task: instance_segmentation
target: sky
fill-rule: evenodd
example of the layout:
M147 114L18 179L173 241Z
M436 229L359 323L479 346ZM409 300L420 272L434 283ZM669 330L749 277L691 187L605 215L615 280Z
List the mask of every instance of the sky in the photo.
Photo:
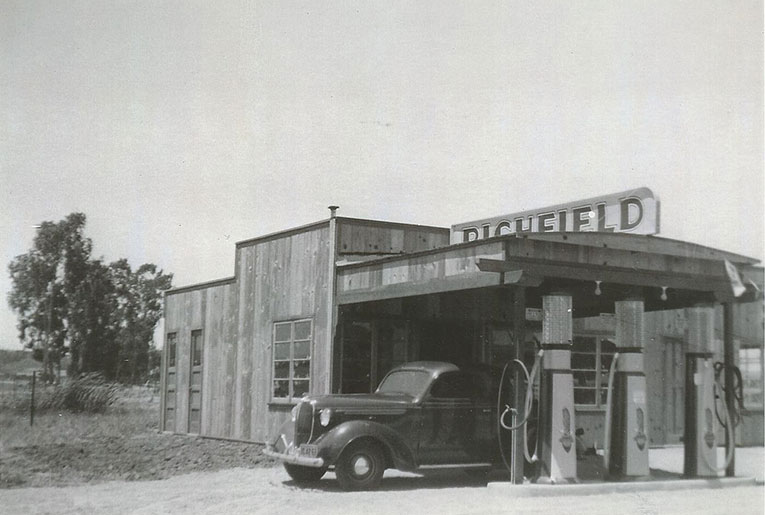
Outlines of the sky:
M66 2L0 0L0 331L0 348L19 348L14 315L7 306L8 262L31 248L36 224L78 211L87 214L86 234L94 241L94 255L111 262L125 256L134 267L148 261L175 275L175 287L233 276L235 242L328 218L327 205L340 205L337 215L442 226L647 186L661 199L661 235L763 259L763 2L727 1L453 2L449 1L369 2L70 0Z

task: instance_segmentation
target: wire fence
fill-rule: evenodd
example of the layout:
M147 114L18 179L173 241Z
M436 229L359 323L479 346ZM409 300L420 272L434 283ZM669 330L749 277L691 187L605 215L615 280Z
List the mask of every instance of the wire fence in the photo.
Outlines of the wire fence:
M0 409L4 409L18 407L31 402L32 392L32 375L20 374L0 374ZM40 386L38 381L36 388Z
M37 374L33 387L33 374L12 374L0 373L0 411L6 410L25 411L30 409L34 395L35 403L39 406L46 399L55 395L57 391L64 387L71 381L67 377L63 377L60 385L45 384ZM159 383L155 381L148 381L142 385L120 385L118 397L120 405L150 403L159 400Z

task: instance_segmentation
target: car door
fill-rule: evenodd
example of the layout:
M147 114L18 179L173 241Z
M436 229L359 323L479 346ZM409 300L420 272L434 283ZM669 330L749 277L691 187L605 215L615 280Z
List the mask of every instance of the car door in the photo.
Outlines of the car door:
M447 372L437 378L424 398L421 407L421 421L419 435L418 456L420 465L471 463L475 461L471 453L472 439L475 430L474 409L471 397L471 383L468 377L460 372Z

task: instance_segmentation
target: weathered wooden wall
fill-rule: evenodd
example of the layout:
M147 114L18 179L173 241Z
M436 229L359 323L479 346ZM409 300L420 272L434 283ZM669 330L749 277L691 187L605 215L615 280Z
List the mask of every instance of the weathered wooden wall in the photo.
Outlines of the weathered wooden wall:
M189 406L189 387L191 367L190 341L191 331L204 328L204 316L206 297L205 290L195 290L167 296L165 300L165 339L169 333L176 333L176 386L174 423L171 427L163 426L166 430L183 433L188 432ZM163 375L167 376L167 349L164 351ZM162 419L163 424L165 415L163 410Z
M327 321L327 289L332 279L329 275L329 224L323 224L307 230L282 237L253 242L237 248L238 330L239 355L237 360L234 437L263 442L288 416L290 406L281 406L271 400L272 356L272 334L274 322L304 318L313 320L313 347L311 357L311 393L323 393L328 391L330 379L327 365L331 351Z
M339 256L350 255L367 255L376 256L397 254L435 249L449 245L449 229L433 227L344 218L338 218L338 252Z
M202 420L201 435L228 438L233 438L234 390L234 373L238 347L236 335L236 287L233 281L229 284L212 287L203 291L206 298L204 337L202 400Z

